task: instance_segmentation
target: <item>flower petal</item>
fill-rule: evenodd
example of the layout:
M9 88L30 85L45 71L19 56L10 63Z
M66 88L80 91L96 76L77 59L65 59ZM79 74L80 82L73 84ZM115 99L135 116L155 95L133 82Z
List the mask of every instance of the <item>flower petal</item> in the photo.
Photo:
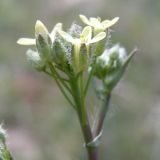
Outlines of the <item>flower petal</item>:
M80 35L80 40L85 43L86 42L90 41L91 40L92 32L92 28L90 26L86 26L83 30L81 36Z
M110 21L105 20L105 21L102 22L102 23L104 27L104 29L106 29L114 25L119 19L119 17L116 17Z
M104 20L104 22L103 20L101 24L105 26L106 25L111 21L109 20Z
M38 35L38 34L47 35L48 33L48 31L44 24L39 20L37 20L35 26L35 34Z
M89 43L94 43L99 41L105 38L106 37L106 33L105 32L101 32L95 36Z
M52 40L52 42L53 42L55 38L55 36L58 30L62 30L62 23L57 23L54 27L51 33L50 32L50 36Z
M75 42L75 40L72 36L65 32L61 30L58 30L58 33L67 41L73 43Z
M98 18L90 17L90 19L89 19L91 24L92 24L93 27L99 26L101 23L100 24L100 19Z
M88 25L90 25L90 22L87 17L83 15L79 15L79 16L82 21L83 22Z
M17 43L21 45L36 45L36 40L35 39L27 38L22 38L18 39Z

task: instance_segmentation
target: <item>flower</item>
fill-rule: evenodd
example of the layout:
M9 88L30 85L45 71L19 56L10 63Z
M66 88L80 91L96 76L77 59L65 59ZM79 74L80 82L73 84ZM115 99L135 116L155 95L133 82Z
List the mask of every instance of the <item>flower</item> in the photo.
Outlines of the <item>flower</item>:
M90 26L86 26L82 31L79 38L75 38L73 37L69 34L61 30L58 31L61 36L67 41L71 43L73 46L73 52L72 56L73 58L72 63L77 73L78 72L82 70L87 66L89 55L89 45L93 43L99 42L100 41L106 37L106 33L105 32L101 32L94 37L92 39L92 28Z
M54 42L57 31L62 29L62 23L57 23L54 27L50 34L49 33L47 29L43 23L39 20L37 20L35 26L35 39L29 38L20 38L17 42L18 44L23 45L36 45L36 40L39 34L40 35L47 41L49 35L49 38L50 36L52 42Z
M106 33L104 32L100 32L99 34L92 38L92 28L90 26L86 26L88 27L85 27L80 35L80 38L73 38L72 36L65 32L61 30L58 31L63 38L67 41L71 43L79 48L81 48L79 47L83 44L85 44L88 48L89 44L95 43L99 41L100 41L106 37Z
M119 19L119 17L115 17L115 18L111 20L107 20L101 21L101 19L99 16L98 18L90 17L89 20L86 16L82 15L79 15L80 19L86 24L94 28L94 31L105 31L106 29L114 25ZM96 32L98 33L100 32Z

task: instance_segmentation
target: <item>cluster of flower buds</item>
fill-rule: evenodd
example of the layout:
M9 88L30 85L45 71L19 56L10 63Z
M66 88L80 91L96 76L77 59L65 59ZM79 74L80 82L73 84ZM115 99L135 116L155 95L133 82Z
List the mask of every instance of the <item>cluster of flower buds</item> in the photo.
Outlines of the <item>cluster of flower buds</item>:
M80 18L87 26L82 29L79 25L73 24L68 32L63 31L61 23L56 24L51 33L49 33L46 27L41 21L37 20L35 27L35 39L26 38L22 38L17 41L18 44L25 45L32 45L36 46L36 50L29 49L27 52L27 58L36 69L40 71L43 71L47 69L47 64L50 63L54 64L55 66L64 71L69 69L76 73L76 74L87 69L91 63L91 58L99 56L103 53L108 30L106 30L117 22L119 18L117 17L112 20L106 20L101 22L101 18L93 18L87 19L84 15L80 15Z
M117 44L112 47L108 49L105 50L102 55L97 58L94 73L94 75L103 81L103 88L105 91L106 92L111 92L113 88L114 88L121 78L124 72L127 67L129 62L133 56L136 50L135 50L128 55L127 54L125 48L121 47L120 44Z

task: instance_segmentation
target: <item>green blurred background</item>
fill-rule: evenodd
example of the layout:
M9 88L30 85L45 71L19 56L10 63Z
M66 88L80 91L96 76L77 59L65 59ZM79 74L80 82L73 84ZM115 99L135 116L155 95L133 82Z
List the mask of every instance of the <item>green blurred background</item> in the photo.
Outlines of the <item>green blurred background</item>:
M105 123L100 151L101 160L160 160L160 75L159 71L160 67L160 0L61 0L0 0L0 122L3 122L8 132L8 144L11 149L15 159L20 160L39 160L43 159L50 160L77 160L84 159L85 153L83 146L83 141L77 118L74 112L63 97L54 83L50 78L45 75L34 70L26 61L25 52L27 48L16 44L17 39L21 37L33 37L34 33L34 26L37 19L45 23L49 30L58 22L63 22L66 30L74 19L80 23L78 16L80 13L89 16L99 16L103 19L111 19L117 16L121 17L119 22L113 27L114 31L112 34L112 43L120 42L127 48L128 53L137 45L140 53L136 55L130 65L124 77L114 91L112 98L111 106L107 117ZM91 100L91 105L94 105Z

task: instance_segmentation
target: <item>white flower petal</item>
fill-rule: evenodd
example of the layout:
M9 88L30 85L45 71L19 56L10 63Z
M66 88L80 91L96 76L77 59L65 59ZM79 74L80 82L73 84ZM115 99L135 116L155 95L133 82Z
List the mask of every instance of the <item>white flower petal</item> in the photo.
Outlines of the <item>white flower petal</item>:
M99 20L100 20L100 19L92 17L89 19L91 24L92 24L93 27L99 26L101 24Z
M111 21L109 20L104 20L104 22L103 20L101 24L105 26L106 25Z
M52 40L52 42L53 42L55 38L55 36L58 30L62 30L62 23L57 23L54 27L51 33L50 32L50 36Z
M38 35L38 34L47 35L48 33L48 31L44 24L39 20L37 20L35 26L35 34Z
M92 32L92 28L90 26L86 26L83 30L80 38L82 42L85 42L83 43L90 41L91 40Z
M75 42L75 40L72 36L65 32L61 30L59 30L58 33L67 41L73 43Z
M35 39L27 38L22 38L18 39L17 43L21 45L36 45L36 40Z
M105 22L106 21L102 22L104 26L104 29L106 29L114 25L119 19L119 17L115 17L114 19L107 23Z
M101 32L95 36L89 43L94 43L99 41L105 38L106 37L106 33L105 32Z
M83 22L88 25L90 25L90 22L87 17L83 15L79 15L79 16L82 21Z

